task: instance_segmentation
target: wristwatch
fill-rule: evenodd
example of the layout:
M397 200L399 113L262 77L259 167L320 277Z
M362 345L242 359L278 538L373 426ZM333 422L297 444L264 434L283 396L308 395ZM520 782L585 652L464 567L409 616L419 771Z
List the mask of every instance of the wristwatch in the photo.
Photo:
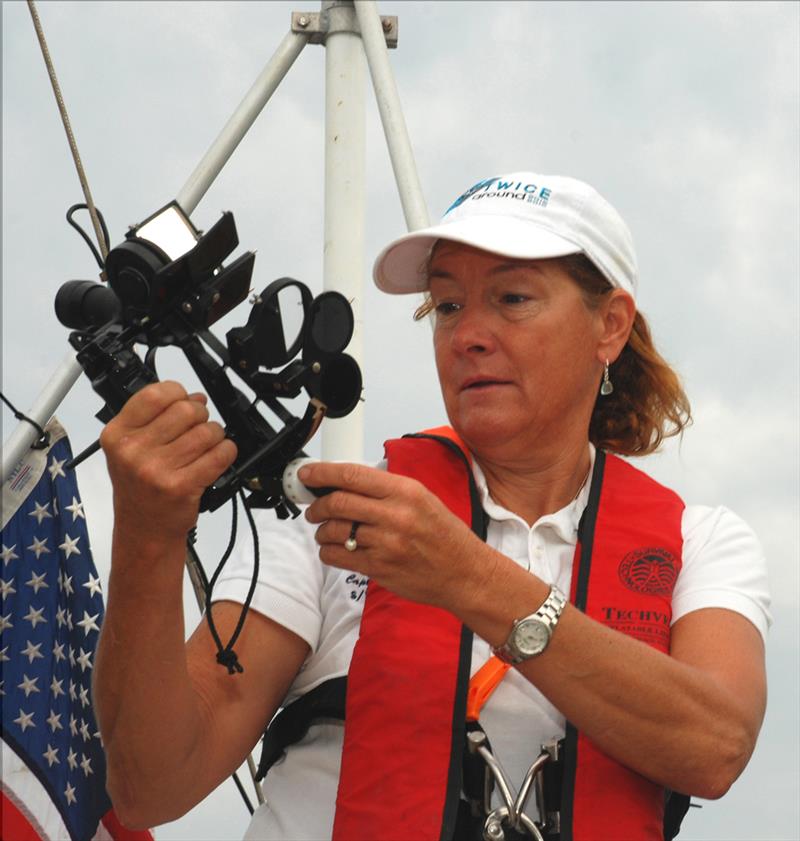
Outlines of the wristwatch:
M493 649L493 653L504 662L514 665L541 654L547 647L567 601L563 593L557 587L552 586L548 597L537 611L523 618L515 620L510 635L503 645Z

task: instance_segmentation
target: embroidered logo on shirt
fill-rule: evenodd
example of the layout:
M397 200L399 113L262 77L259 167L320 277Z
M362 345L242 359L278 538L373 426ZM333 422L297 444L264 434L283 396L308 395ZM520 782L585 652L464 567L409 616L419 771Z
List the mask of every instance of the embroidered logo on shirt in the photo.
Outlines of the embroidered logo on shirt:
M673 555L665 548L648 547L635 550L625 556L619 566L619 576L622 583L632 591L645 594L667 596L671 594L676 581L678 565Z

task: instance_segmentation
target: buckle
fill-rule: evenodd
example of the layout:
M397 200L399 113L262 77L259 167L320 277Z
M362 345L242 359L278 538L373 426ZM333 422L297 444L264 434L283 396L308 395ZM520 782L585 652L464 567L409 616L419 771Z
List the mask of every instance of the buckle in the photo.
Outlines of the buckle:
M553 742L543 746L542 751L529 768L518 791L506 776L492 752L485 732L478 726L466 733L468 753L472 756L479 756L483 761L485 768L482 803L480 803L482 814L486 815L483 828L483 841L506 841L507 836L529 838L539 841L545 841L544 833L550 835L558 821L558 814L545 804L545 786L542 772L547 764L558 759L558 742ZM523 810L534 791L540 816L544 816L544 823L540 824L532 820ZM495 784L504 804L492 810L491 798ZM471 797L473 808L477 805L477 798Z

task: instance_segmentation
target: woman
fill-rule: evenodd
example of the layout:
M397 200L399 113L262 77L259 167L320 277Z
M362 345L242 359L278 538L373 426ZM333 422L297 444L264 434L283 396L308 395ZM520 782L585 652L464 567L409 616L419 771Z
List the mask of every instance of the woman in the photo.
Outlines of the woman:
M119 815L134 825L153 825L184 813L239 765L279 706L300 712L301 726L265 780L268 804L257 811L247 836L254 838L479 838L489 813L504 800L481 805L473 777L486 769L465 746L465 731L482 727L515 789L545 743L561 740L560 793L550 798L546 811L558 812L562 838L663 838L666 792L721 797L743 769L754 747L765 705L763 638L769 621L763 559L752 532L729 511L689 505L610 453L645 455L688 420L688 404L675 377L653 348L645 322L635 309L636 265L630 234L615 210L591 187L569 178L517 173L480 182L455 200L438 227L405 236L385 249L376 262L375 282L388 293L427 291L434 320L434 348L450 429L388 443L387 462L378 468L317 462L300 470L306 485L341 489L316 501L292 524L271 525L264 516L262 574L237 651L246 671L232 680L216 664L214 642L202 624L185 647L179 610L184 534L195 521L200 492L233 461L234 448L207 419L203 399L167 382L142 391L107 428L102 439L115 489L114 559L106 619L97 659L96 696L109 765L109 787ZM250 579L246 549L218 585L214 617L223 638L234 628ZM532 833L532 820L554 829L531 801L495 814L496 831ZM488 663L496 685L481 708L465 709L468 679ZM346 726L331 702L347 674ZM133 525L144 507L149 527L145 536ZM149 702L154 684L160 688L157 709Z

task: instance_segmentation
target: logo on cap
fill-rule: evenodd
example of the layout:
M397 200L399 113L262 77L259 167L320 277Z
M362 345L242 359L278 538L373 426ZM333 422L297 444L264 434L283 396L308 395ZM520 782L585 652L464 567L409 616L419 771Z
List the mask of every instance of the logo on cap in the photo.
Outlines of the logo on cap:
M488 198L495 199L508 198L529 203L539 207L546 207L552 193L551 189L532 183L516 182L509 180L503 180L499 177L493 177L478 182L457 198L445 212L444 216L471 198L475 200Z
M445 216L454 209L459 206L471 196L480 190L489 187L494 182L498 180L497 176L492 178L481 180L471 187L457 198L444 213Z

